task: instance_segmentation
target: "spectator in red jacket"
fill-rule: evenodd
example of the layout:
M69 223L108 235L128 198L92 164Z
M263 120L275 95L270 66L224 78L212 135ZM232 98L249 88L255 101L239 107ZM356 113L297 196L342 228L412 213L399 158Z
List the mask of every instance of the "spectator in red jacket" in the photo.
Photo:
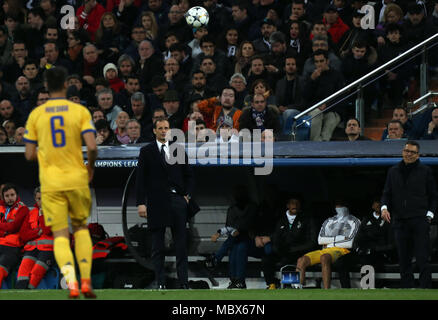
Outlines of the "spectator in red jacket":
M44 277L47 271L55 262L53 251L53 235L50 228L45 226L41 203L41 191L39 186L34 191L35 206L29 213L27 217L24 221L20 230L20 237L21 241L24 245L24 255L17 273L17 281L15 285L15 289L33 289L37 288L40 282Z
M349 29L348 25L345 24L339 16L336 6L332 4L325 9L323 21L326 26L328 32L331 36L334 43L337 44L341 38L344 33Z
M18 195L17 187L12 184L8 183L3 187L2 192L3 200L0 201L0 287L2 282L15 267L18 263L20 258L20 251L22 244L19 234L20 229L29 212L28 207L23 203L21 201Z
M105 11L105 8L95 0L85 0L85 3L79 7L76 14L79 20L80 27L87 31L90 36L90 40L94 41L95 33L99 27L100 22L101 18Z

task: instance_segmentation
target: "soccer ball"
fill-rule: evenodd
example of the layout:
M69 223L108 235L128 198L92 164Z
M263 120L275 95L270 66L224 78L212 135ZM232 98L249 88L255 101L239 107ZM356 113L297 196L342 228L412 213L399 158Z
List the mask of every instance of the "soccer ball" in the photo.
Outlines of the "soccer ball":
M198 28L202 26L206 26L208 24L209 20L209 15L206 9L202 7L198 6L196 6L191 8L185 13L185 17L187 24L195 28Z

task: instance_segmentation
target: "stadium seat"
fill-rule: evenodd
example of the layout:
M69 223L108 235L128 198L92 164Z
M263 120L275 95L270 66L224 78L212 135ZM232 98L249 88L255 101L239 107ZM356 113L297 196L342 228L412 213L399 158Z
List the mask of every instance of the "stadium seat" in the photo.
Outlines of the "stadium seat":
M297 120L295 130L295 141L308 141L310 138L311 116L304 116Z
M57 266L52 266L47 272L45 276L41 281L37 288L38 289L57 289L59 288L60 276L60 272Z

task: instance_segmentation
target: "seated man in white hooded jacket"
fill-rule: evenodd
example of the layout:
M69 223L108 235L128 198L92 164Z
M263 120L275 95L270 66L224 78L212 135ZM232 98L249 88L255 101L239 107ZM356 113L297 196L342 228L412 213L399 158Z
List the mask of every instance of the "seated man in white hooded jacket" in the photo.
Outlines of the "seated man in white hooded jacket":
M349 213L349 209L344 201L338 199L335 204L336 215L325 220L320 230L318 238L318 244L322 245L322 249L307 253L298 259L297 264L296 271L300 272L300 281L301 285L305 285L305 272L307 267L320 263L321 264L323 285L325 289L329 289L331 284L331 265L340 257L349 253L353 245L353 241L358 231L360 224L360 220Z

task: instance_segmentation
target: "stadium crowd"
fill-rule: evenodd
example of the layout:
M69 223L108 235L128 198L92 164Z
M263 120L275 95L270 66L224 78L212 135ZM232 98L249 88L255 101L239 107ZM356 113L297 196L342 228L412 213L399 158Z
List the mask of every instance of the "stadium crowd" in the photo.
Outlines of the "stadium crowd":
M0 144L21 144L26 120L31 110L46 101L49 97L42 80L44 70L56 66L64 66L69 72L67 98L86 106L92 114L98 131L97 137L99 145L114 145L152 141L153 113L167 117L172 128L187 130L189 120L196 121L197 125L216 131L221 128L230 128L222 139L235 139L241 129L273 129L275 140L291 140L294 116L434 34L438 25L438 5L435 1L385 0L374 5L375 28L363 29L360 23L365 14L360 10L368 2L363 0L295 0L291 1L269 0L238 1L142 0L56 1L46 0L18 1L3 0L0 10ZM389 71L364 89L366 120L374 117L384 108L404 108L414 79L418 76L418 60ZM312 118L309 139L314 141L349 140L348 133L343 134L342 129L354 114L354 96L332 107L325 104L309 113ZM403 132L396 138L437 139L436 112L421 128L411 133L407 117L400 119ZM210 19L208 25L193 29L185 22L184 13L195 4L207 8ZM60 12L65 4L75 7L74 29L61 28L66 14ZM435 57L430 54L429 65L436 66ZM197 141L203 141L206 135L201 135ZM384 134L382 140L390 137Z

